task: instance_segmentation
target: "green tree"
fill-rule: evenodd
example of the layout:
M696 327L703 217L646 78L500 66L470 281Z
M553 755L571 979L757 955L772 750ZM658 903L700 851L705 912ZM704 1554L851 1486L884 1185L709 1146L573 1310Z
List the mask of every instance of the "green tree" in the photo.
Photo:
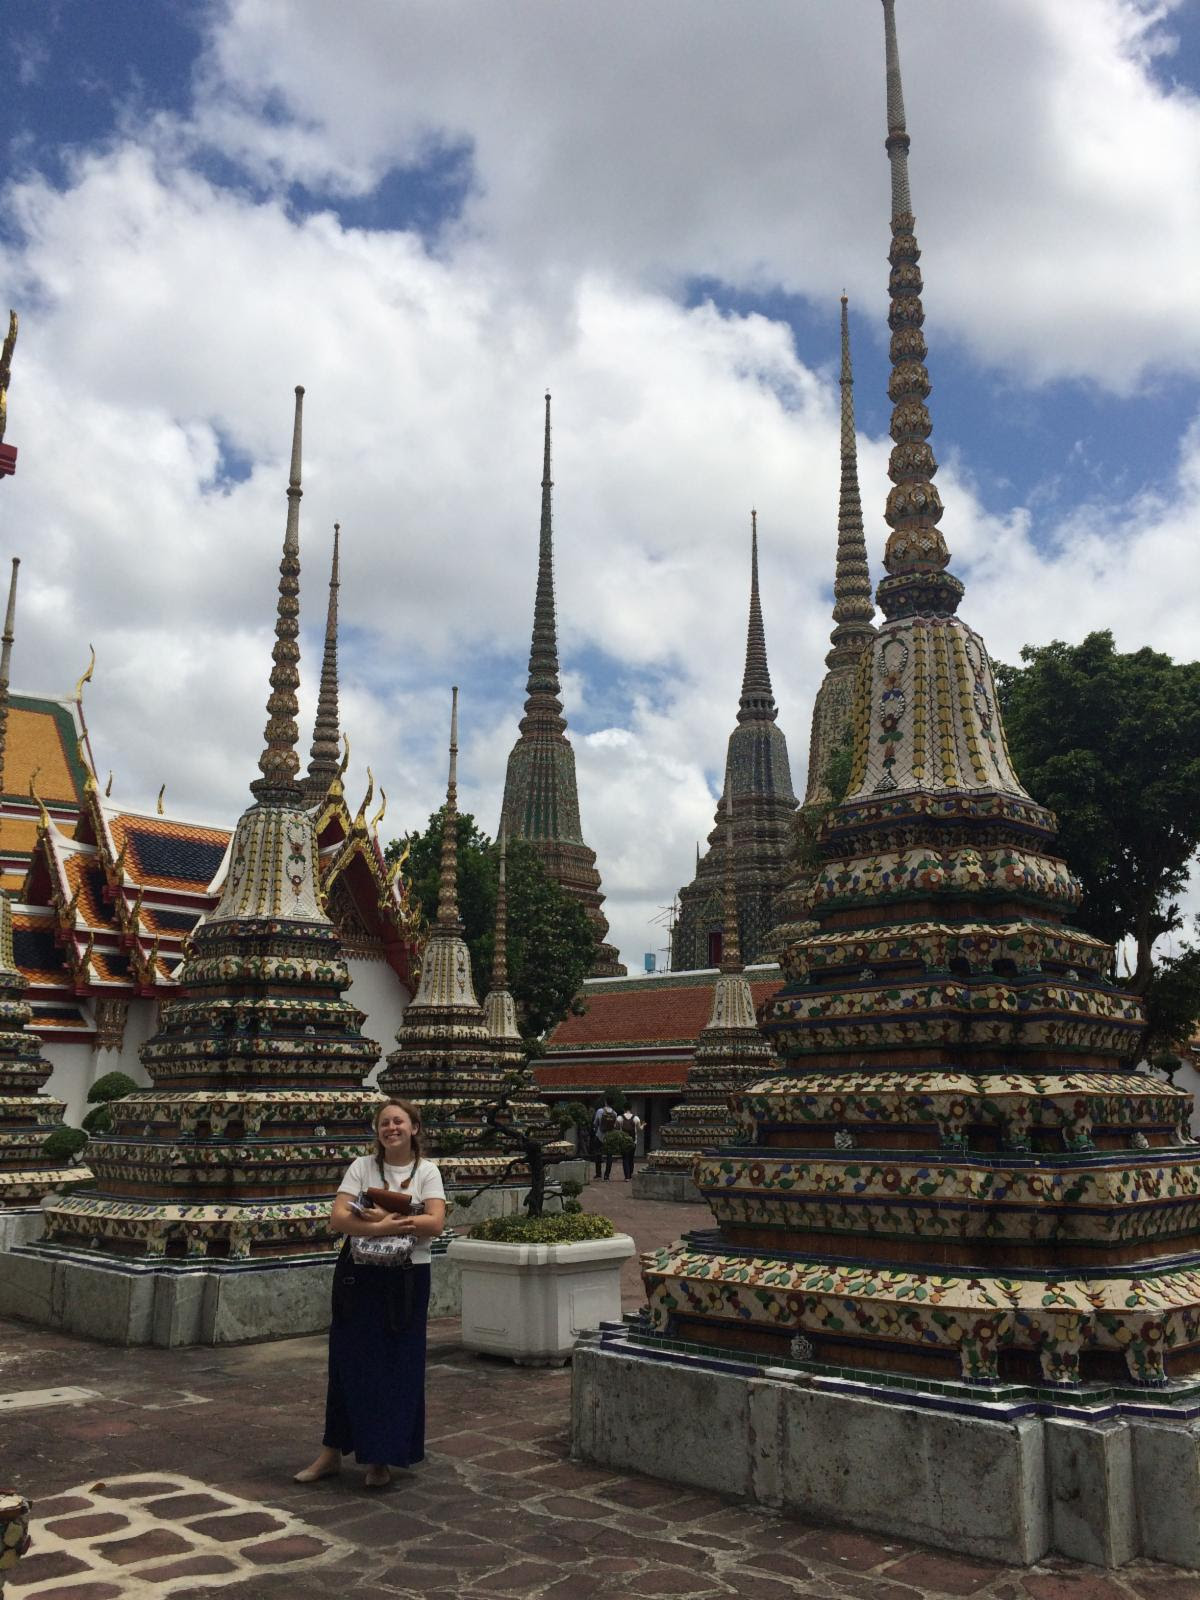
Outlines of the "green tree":
M1114 944L1128 936L1136 946L1136 964L1129 986L1146 1000L1153 1038L1163 1045L1165 1029L1188 1029L1200 1011L1200 959L1185 945L1183 955L1154 964L1154 942L1183 925L1177 901L1200 843L1200 663L1178 663L1151 648L1121 654L1108 631L1091 634L1076 646L1058 642L1022 649L1023 668L996 666L998 696L1014 764L1026 789L1059 817L1059 848L1083 884L1084 898L1077 920L1090 932Z
M524 840L508 840L506 852L508 919L507 955L510 984L523 1034L535 1041L572 1010L581 984L595 960L595 934L582 906L548 876L535 848ZM494 926L498 872L498 847L479 828L470 814L460 814L457 822L459 907L477 995L482 999L490 984L494 944ZM386 854L393 861L406 843L410 849L405 869L411 890L430 925L436 920L443 811L433 814L425 831L389 844Z

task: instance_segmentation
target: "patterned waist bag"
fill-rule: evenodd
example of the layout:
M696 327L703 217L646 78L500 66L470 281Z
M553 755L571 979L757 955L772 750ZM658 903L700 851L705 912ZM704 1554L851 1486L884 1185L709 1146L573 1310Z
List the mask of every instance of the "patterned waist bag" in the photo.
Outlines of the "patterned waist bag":
M350 1243L352 1260L356 1265L391 1268L403 1268L411 1266L413 1254L417 1241L414 1235L375 1237L351 1236ZM422 1201L413 1200L408 1215L419 1215L424 1209ZM364 1195L360 1199L360 1205L368 1198Z

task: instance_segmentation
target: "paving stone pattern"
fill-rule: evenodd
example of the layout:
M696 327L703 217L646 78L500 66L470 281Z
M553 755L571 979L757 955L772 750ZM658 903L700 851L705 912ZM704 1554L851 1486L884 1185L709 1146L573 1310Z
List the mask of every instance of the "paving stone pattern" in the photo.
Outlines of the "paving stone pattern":
M33 1546L10 1580L5 1600L357 1600L636 1600L675 1596L829 1600L1200 1600L1200 1576L1140 1561L1113 1574L1056 1560L1032 1569L1009 1569L863 1533L767 1515L726 1498L572 1463L566 1458L570 1369L520 1369L461 1351L455 1321L431 1325L428 1460L387 1492L367 1491L356 1468L312 1487L291 1484L291 1472L311 1459L319 1442L325 1361L324 1341L312 1338L223 1350L120 1350L0 1321L0 1395L71 1383L97 1391L97 1399L6 1414L0 1448L6 1477L34 1499ZM708 1218L705 1209L636 1202L617 1180L588 1190L589 1209L605 1209L645 1247Z

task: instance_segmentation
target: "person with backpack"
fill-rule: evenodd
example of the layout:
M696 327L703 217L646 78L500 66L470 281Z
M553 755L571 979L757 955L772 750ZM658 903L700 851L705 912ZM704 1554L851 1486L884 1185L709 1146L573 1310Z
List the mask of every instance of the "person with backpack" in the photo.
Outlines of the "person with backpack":
M623 1113L615 1119L615 1131L624 1135L632 1142L622 1153L623 1177L627 1181L633 1178L637 1136L643 1125L641 1119L627 1106Z
M592 1131L593 1136L592 1149L595 1179L600 1179L602 1160L604 1164L603 1178L610 1181L614 1155L605 1148L604 1142L607 1135L617 1130L617 1114L606 1098L599 1105L593 1118Z

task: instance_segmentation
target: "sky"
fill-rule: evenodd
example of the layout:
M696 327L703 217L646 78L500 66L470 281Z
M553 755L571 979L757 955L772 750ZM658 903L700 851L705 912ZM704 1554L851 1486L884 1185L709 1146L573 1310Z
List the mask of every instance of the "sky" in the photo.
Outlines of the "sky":
M341 706L354 804L371 768L389 797L384 836L422 826L444 796L450 684L461 686L459 801L492 834L524 692L536 570L544 389L553 391L556 581L565 708L576 753L584 835L597 854L614 939L632 970L667 943L662 917L711 825L745 657L751 506L757 507L767 651L797 792L803 792L812 704L828 646L837 511L839 294L849 295L861 488L874 579L886 537L888 191L879 0L610 0L566 6L555 0L359 0L345 8L310 0L7 0L8 82L0 103L0 301L21 314L5 441L19 448L18 472L0 486L0 556L22 556L13 689L65 696L96 649L84 706L96 760L118 804L150 810L163 783L170 813L231 826L248 801L262 739L295 384L305 384L301 703L306 766L335 520L341 520ZM899 0L898 11L945 535L967 594L960 611L1003 661L1030 645L1110 627L1124 650L1148 644L1192 660L1200 637L1195 548L1200 521L1200 0Z

